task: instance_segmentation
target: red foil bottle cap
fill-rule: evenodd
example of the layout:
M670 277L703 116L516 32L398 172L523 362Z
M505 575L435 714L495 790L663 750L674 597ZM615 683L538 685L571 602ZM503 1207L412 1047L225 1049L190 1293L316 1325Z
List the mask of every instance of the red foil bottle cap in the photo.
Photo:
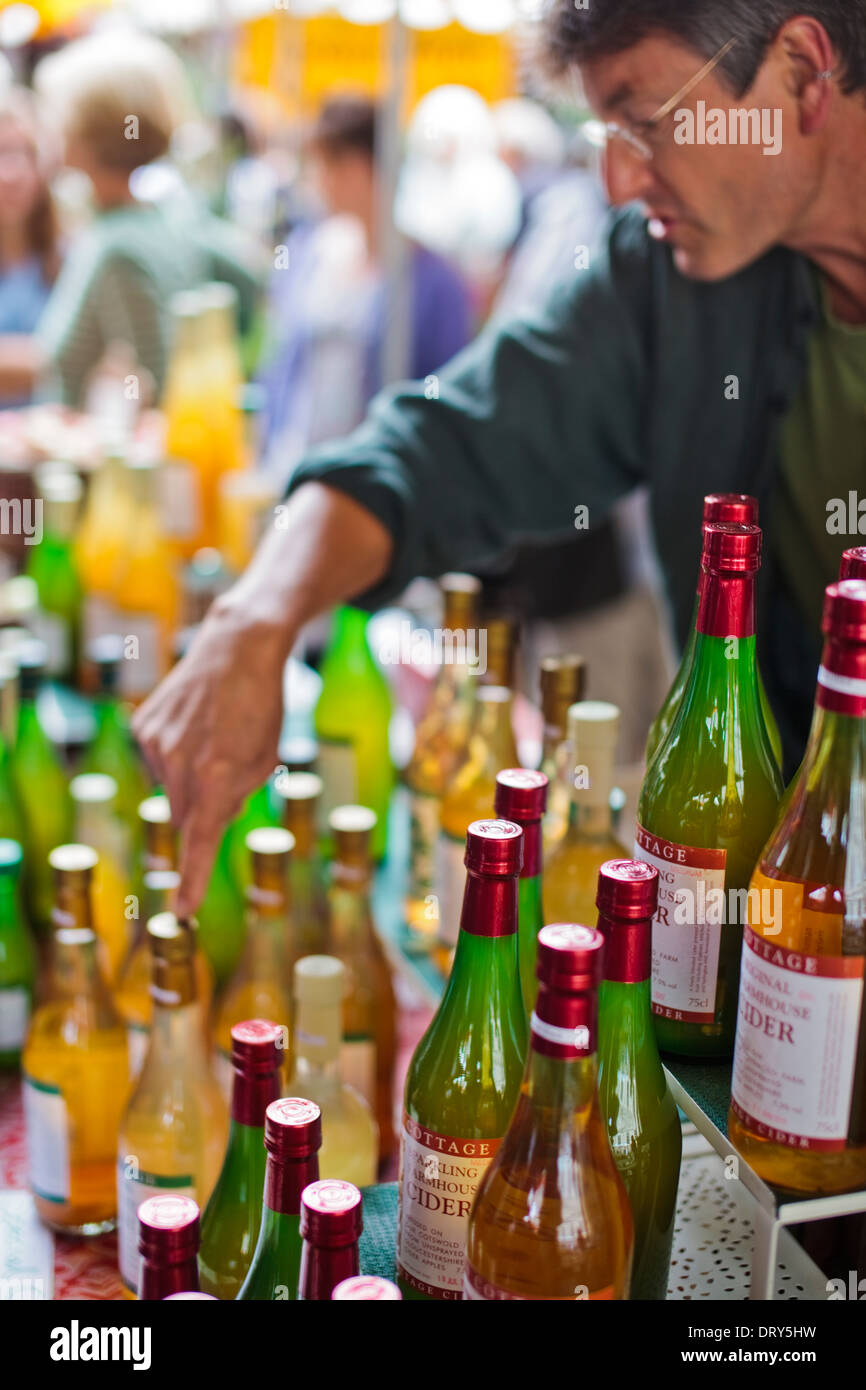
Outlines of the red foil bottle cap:
M758 572L761 563L762 533L759 527L751 525L712 524L703 526L703 543L702 568L708 572L722 574L752 574Z
M759 505L756 498L746 494L724 493L707 494L704 501L703 524L726 524L757 525L759 517Z
M204 1292L188 1291L168 1295L161 1301L178 1301L182 1300L211 1301L220 1301L217 1297Z
M399 1288L388 1279L370 1275L356 1275L342 1281L335 1287L331 1296L333 1301L370 1301L374 1300L393 1301L402 1300L402 1294Z
M231 1027L231 1059L234 1069L251 1078L277 1071L281 1068L285 1056L284 1037L285 1030L282 1026L269 1021L256 1019L237 1023Z
M548 792L548 778L542 772L519 768L502 770L497 774L494 807L496 816L504 820L520 823L541 820L545 812Z
M866 580L866 547L856 547L848 550L843 554L840 571L840 581L855 580Z
M826 588L822 628L827 637L835 641L858 644L866 643L866 580L846 580Z
M332 1248L356 1243L363 1229L361 1192L354 1184L342 1180L324 1179L308 1185L301 1195L300 1234L304 1239L317 1246Z
M597 929L577 924L552 924L542 928L538 934L537 976L541 984L547 988L561 993L578 994L594 990L602 980L604 938Z
M138 1208L139 1234L139 1252L146 1259L161 1262L178 1262L196 1257L199 1246L199 1207L192 1198L176 1194L167 1194L146 1199Z
M464 862L467 869L478 874L498 876L517 876L522 866L523 848L523 832L520 826L506 820L480 820L470 824L467 831L467 842Z
M321 1148L322 1139L321 1110L315 1103L305 1098L289 1097L273 1101L266 1109L264 1141L267 1151L280 1161L307 1158Z
M658 896L658 870L648 863L632 860L611 860L603 864L599 870L596 902L599 912L603 917L630 921L640 921L652 918L656 912Z

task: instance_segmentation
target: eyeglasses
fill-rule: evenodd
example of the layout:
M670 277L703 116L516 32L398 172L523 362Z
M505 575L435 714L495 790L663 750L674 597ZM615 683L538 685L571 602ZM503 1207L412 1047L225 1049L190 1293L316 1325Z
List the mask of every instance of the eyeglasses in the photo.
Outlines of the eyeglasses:
M731 38L706 64L647 120L641 123L642 134L633 128L614 122L590 121L582 127L584 135L595 147L604 148L610 140L617 140L625 144L634 155L645 162L652 161L655 152L649 140L667 116L678 107L689 94L719 65L738 42L737 38Z

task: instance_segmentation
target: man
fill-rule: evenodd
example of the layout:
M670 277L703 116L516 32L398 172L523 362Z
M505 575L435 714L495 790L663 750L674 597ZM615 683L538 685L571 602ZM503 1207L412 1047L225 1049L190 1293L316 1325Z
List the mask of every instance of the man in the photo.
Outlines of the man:
M702 497L711 490L758 493L767 539L761 611L764 672L785 731L788 762L799 756L815 676L821 595L852 537L828 534L828 505L863 483L866 451L866 0L596 0L586 9L554 0L544 21L548 51L559 71L580 74L590 104L608 128L604 173L612 202L639 204L616 214L602 249L531 317L489 330L441 374L437 400L413 386L376 401L365 425L349 440L321 451L297 470L287 506L246 573L214 609L189 655L139 712L135 728L156 773L165 782L183 836L181 911L199 901L222 824L272 769L281 714L279 671L301 623L349 596L372 605L398 592L412 575L471 568L520 538L565 535L580 504L598 521L616 498L647 481L660 558L681 639L693 604Z

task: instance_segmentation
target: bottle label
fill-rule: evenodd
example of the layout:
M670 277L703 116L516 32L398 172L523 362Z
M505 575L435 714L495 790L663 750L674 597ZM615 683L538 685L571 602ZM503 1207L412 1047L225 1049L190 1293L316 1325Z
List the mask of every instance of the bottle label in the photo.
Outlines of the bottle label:
M25 1037L30 1010L30 992L22 987L15 988L0 989L0 1051L20 1050Z
M328 819L332 811L339 806L355 804L358 799L357 776L357 760L353 744L349 741L340 741L320 738L318 742L317 765L319 774L323 782L323 790L318 804L319 826L321 834L329 834Z
M146 1055L150 1036L149 1028L140 1024L127 1024L128 1049L130 1065L130 1079L132 1080L138 1077L142 1069Z
M652 923L652 1007L654 1015L686 1023L707 1024L714 1023L721 937L724 922L726 850L685 846L656 836L637 824L634 857L655 866L659 875L658 907Z
M201 528L200 488L198 474L194 468L182 460L170 460L163 463L158 473L159 489L159 511L161 528L166 536L178 540L188 540L197 535Z
M615 1296L613 1286L608 1286L600 1290L591 1291L585 1286L577 1286L572 1296L563 1295L551 1297L547 1295L518 1294L508 1291L484 1278L467 1262L464 1270L463 1301L568 1301L613 1300Z
M343 1039L340 1050L339 1061L340 1074L343 1081L357 1090L368 1102L375 1112L376 1100L376 1056L375 1041L372 1037L362 1036L351 1036Z
M66 1103L59 1087L35 1080L25 1075L23 1079L23 1100L28 1149L30 1186L34 1194L49 1202L63 1203L69 1201L70 1189L69 1143Z
M119 665L119 688L122 695L128 698L136 698L148 695L157 683L159 675L159 627L156 619L145 614L120 611L117 615L117 631L124 637L124 659Z
M466 880L465 856L466 850L465 839L457 839L443 830L437 837L435 859L435 891L438 902L439 924L439 939L450 947L456 945L459 935L460 919Z
M440 797L413 791L410 796L410 881L409 892L414 898L423 900L434 892L435 855L439 826Z
M416 1122L404 1110L401 1135L397 1261L399 1276L413 1288L436 1299L460 1300L462 1294L467 1224L472 1202L484 1174L499 1147L501 1139L467 1139L443 1135Z
M166 1176L140 1171L126 1173L126 1160L120 1159L118 1165L118 1260L121 1277L129 1290L134 1293L138 1293L139 1259L138 1244L139 1234L138 1209L141 1203L151 1197L173 1194L195 1198L195 1190L192 1175Z
M757 935L747 926L744 936L732 1087L732 1108L742 1123L759 1136L796 1149L825 1152L846 1148L863 997L864 957L811 956Z

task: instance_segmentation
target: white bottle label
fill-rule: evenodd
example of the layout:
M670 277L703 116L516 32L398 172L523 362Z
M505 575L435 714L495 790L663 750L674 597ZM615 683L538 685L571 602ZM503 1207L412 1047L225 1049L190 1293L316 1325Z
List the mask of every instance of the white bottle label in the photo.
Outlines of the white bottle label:
M466 1237L469 1212L482 1178L500 1145L500 1139L466 1139L443 1135L420 1124L404 1112L401 1136L397 1258L398 1274L408 1285L436 1299L461 1300L466 1256Z
M128 1049L130 1068L130 1080L136 1079L142 1070L150 1038L150 1028L140 1024L127 1024Z
M323 789L318 808L320 832L328 834L328 817L337 806L356 804L358 799L357 770L357 760L353 744L320 738L318 744L317 762L318 772L323 782Z
M376 1060L375 1039L367 1037L344 1038L340 1047L339 1068L341 1078L345 1083L355 1088L368 1102L375 1113L376 1099Z
M798 1149L827 1153L846 1148L863 996L864 957L809 956L778 945L746 928L744 935L731 1104L739 1119L761 1137Z
M634 857L655 866L659 875L658 907L652 925L652 1010L657 1016L687 1023L706 1024L714 1023L721 937L724 920L726 850L689 847L666 840L637 825Z
M121 694L129 698L138 698L148 695L157 683L159 674L159 627L156 619L144 614L121 611L117 614L117 630L124 639L124 656L119 669L119 686Z
M22 987L6 989L0 989L0 1051L20 1050L25 1037L30 1009L30 993Z
M12 1190L0 1191L0 1301L13 1300L52 1300L54 1293L54 1256L55 1244L53 1234L38 1218L30 1192Z
M457 944L466 877L466 870L464 862L466 848L464 839L456 839L444 830L439 833L436 843L435 864L435 891L438 902L439 920L439 939L450 947Z
M23 1081L23 1099L29 1161L29 1178L31 1190L38 1196L49 1202L66 1203L70 1198L69 1140L66 1104L59 1087L24 1076Z
M139 1235L138 1210L141 1203L153 1196L180 1195L196 1198L192 1175L167 1176L138 1171L127 1173L127 1162L121 1157L118 1164L118 1261L121 1276L128 1289L134 1293L138 1293L139 1259L138 1245Z

